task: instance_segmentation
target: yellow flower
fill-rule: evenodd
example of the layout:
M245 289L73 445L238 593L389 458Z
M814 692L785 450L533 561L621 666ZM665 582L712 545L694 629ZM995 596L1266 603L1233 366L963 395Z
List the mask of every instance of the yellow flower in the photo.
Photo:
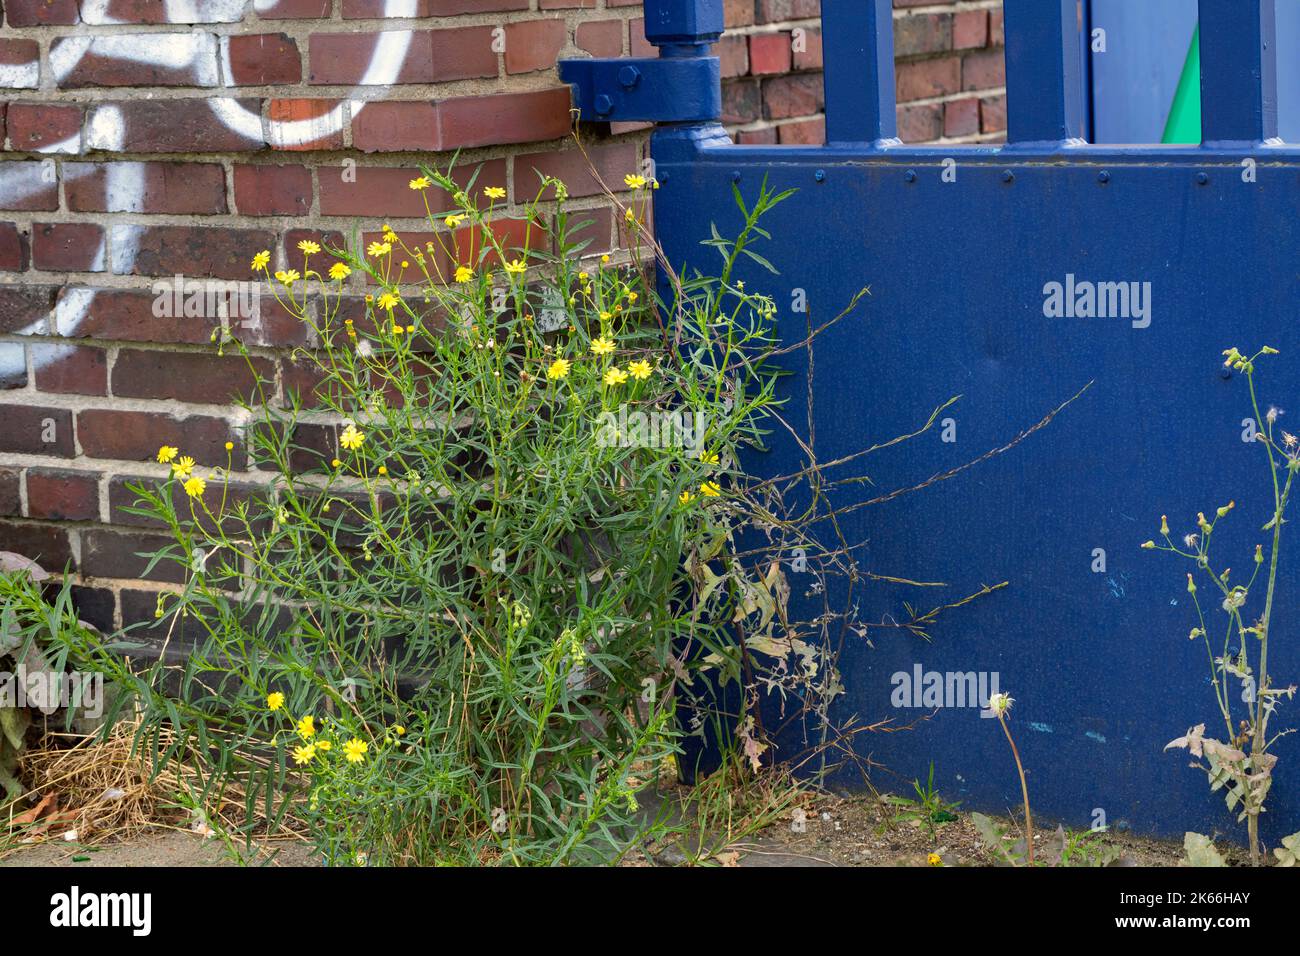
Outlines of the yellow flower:
M454 278L456 282L462 284L470 282L474 276L473 270L466 266L462 265L456 269Z
M613 342L602 337L599 337L592 341L590 348L591 352L599 356L605 356L613 353L615 347Z
M185 481L183 487L187 495L193 498L199 498L204 492L206 487L206 483L204 479L194 475Z
M429 188L432 184L431 180L424 175L410 181L408 185L411 190L420 191Z
M319 253L322 250L319 244L310 240L304 240L297 243L297 248L308 255Z
M347 761L351 763L359 763L363 761L368 750L367 743L357 738L353 738L344 745L344 750Z
M354 425L349 424L342 433L339 440L342 446L350 450L355 450L361 446L365 438L364 433L360 432Z
M277 711L283 707L285 703L285 694L278 692L273 692L268 695L266 702L268 709L272 711Z
M233 442L227 441L224 445L225 450L229 451L233 451Z
M636 189L644 188L647 183L645 177L634 174L629 174L624 176L624 182L629 188Z
M696 496L690 491L685 489L679 496L679 503L686 504L693 500Z
M616 386L625 383L628 379L628 374L620 369L616 366L611 366L604 374L603 381L606 386Z
M651 376L652 369L648 361L644 360L638 360L629 364L628 370L636 380L644 380Z
M389 254L391 251L391 244L387 243L373 242L367 247L367 254L373 257L377 257Z
M275 278L286 286L290 286L301 278L300 274L295 270L290 270L286 272L282 271L275 273Z
M506 272L513 275L521 275L526 272L527 267L525 262L519 259L506 263L504 267Z
M719 463L719 455L715 452L702 451L699 456L699 460L707 464L715 465Z
M400 302L399 297L391 292L385 292L377 301L377 305L381 308L392 311ZM397 329L400 331L400 327Z
M314 745L319 752L326 752L332 749L332 742L323 738L316 741Z
M251 268L255 271L264 269L268 264L270 260L270 252L265 250L255 255L251 263Z
M721 495L721 487L717 482L709 481L701 484L701 493L707 497L716 497Z
M174 477L181 478L189 477L192 473L195 463L194 459L189 456L184 456L172 463L172 468Z
M927 856L927 865L934 867L942 866L942 859L938 853L932 852Z
M406 733L406 728L402 725L394 725L393 729L398 736L404 736Z
M558 358L552 363L547 370L547 377L551 380L560 380L564 379L568 376L570 369L570 363L562 358Z
M329 269L329 274L330 278L336 281L340 281L346 278L350 275L352 270L345 263L336 263Z
M463 214L450 214L444 218L444 224L451 228L456 228L464 221L465 217Z
M178 454L179 450L177 447L164 445L159 448L157 455L157 461L160 463L166 463L171 461Z
M506 195L505 189L500 187L488 187L484 189L484 194L491 199L503 199Z
M315 746L311 744L295 748L292 752L292 756L296 764L300 766L307 764L314 758L316 750Z
M308 715L301 718L297 724L297 730L300 736L305 740L310 740L316 733L316 729L313 715Z

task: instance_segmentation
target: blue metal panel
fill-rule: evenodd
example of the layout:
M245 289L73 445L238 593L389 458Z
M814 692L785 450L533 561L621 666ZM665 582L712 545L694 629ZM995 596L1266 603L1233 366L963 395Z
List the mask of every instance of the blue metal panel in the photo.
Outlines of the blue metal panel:
M891 0L822 0L822 23L825 95L827 119L827 141L833 143L868 143L897 138L896 99Z
M879 581L854 593L859 622L906 621L905 603L939 606L1005 580L1007 586L942 616L930 641L886 628L847 641L839 663L846 691L833 705L832 724L890 718L904 724L930 712L892 706L893 675L915 670L994 673L1018 702L1014 715L1037 815L1086 826L1100 807L1112 827L1165 835L1231 829L1221 797L1164 744L1214 713L1203 650L1185 640L1191 624L1181 566L1139 549L1167 513L1177 534L1193 529L1194 516L1236 498L1238 519L1215 533L1218 546L1249 557L1272 503L1259 449L1241 441L1244 383L1223 376L1219 353L1228 346L1281 348L1262 401L1295 394L1300 385L1300 328L1293 320L1300 280L1292 266L1300 211L1300 149L1251 144L1268 129L1265 18L1229 24L1224 3L1203 0L1205 49L1219 78L1236 56L1260 67L1249 81L1229 77L1213 95L1211 129L1232 147L1107 147L1078 144L1068 4L1007 0L1010 110L1017 142L1007 146L910 148L884 141L885 121L837 126L847 139L824 147L740 147L716 124L677 124L654 133L656 233L674 267L713 269L710 229L733 235L740 225L731 186L751 194L763 183L799 191L763 223L775 239L762 251L782 272L777 278L755 267L736 277L788 304L805 291L815 326L835 315L867 284L873 295L814 344L817 457L826 462L917 429L933 408L958 393L955 443L931 432L827 476L835 480L869 473L872 485L845 484L834 504L861 506L838 519L861 570L890 578L947 582L936 591ZM998 728L969 708L944 708L906 733L863 735L852 746L886 768L878 784L921 777L933 760L939 787L972 809L1002 810L1020 801L1014 767ZM1149 314L1113 318L1049 318L1044 309L1046 286L1076 281L1150 283ZM1300 734L1274 745L1280 760L1262 829L1266 841L1300 829ZM804 351L784 354L783 417L800 431L806 420L810 367ZM799 440L776 428L770 449L744 462L758 476L790 475L807 464ZM1076 395L1058 416L1011 448L918 493L888 496L1006 446ZM1281 683L1300 679L1300 643L1279 631L1270 664ZM776 757L796 758L822 733L803 720L779 733ZM792 619L808 619L823 612L792 569ZM1300 595L1294 570L1281 580L1276 614L1289 621ZM804 338L811 317L782 310L778 331L787 342ZM879 31L848 19L850 48L879 50ZM846 585L832 582L831 607L848 609ZM862 777L846 765L833 782L861 787ZM1242 158L1256 159L1255 181L1243 180ZM878 97L869 80L861 88L869 111ZM1106 571L1093 572L1096 548L1106 551ZM1278 729L1298 722L1284 703ZM847 92L831 106L852 110Z
M1277 117L1276 18L1275 0L1198 0L1201 34L1202 108L1203 143L1257 143L1278 135Z
M1013 143L1059 142L1084 137L1084 91L1077 0L1004 0L1008 102L1008 140Z

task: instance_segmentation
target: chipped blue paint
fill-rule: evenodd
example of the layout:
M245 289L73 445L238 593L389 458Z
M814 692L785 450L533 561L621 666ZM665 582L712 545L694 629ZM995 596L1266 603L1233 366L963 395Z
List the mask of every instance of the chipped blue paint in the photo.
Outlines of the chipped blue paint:
M1054 733L1054 728L1048 724L1040 722L1030 722L1029 727L1036 731L1046 733Z
M1107 742L1106 737L1103 735L1094 731L1087 731L1084 736L1103 744Z

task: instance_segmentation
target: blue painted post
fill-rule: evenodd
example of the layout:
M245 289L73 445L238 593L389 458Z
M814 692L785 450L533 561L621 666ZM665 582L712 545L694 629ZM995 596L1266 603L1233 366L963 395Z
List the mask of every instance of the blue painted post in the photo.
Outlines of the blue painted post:
M896 140L897 134L892 15L892 0L822 0L822 26L827 139L829 143L869 143Z
M1256 143L1276 137L1278 132L1277 97L1276 16L1275 0L1199 0L1200 27L1203 145L1214 146L1230 143Z
M1006 77L1008 104L1008 143L1062 142L1084 137L1084 91L1077 0L1004 0L1006 44Z
M659 47L661 57L706 55L707 47L718 40L724 29L724 17L723 0L644 0L644 28L647 41Z

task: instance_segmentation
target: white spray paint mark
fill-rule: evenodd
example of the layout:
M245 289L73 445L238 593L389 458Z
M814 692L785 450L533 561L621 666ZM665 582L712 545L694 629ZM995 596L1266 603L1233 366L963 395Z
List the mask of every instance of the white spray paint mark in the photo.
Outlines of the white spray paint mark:
M189 70L194 86L216 86L218 81L216 38L211 33L157 34L73 37L53 45L50 52L50 60L57 82L62 83L86 55L125 61L178 71Z
M39 85L39 60L34 60L24 63L10 63L0 64L0 87L16 89L36 89Z

